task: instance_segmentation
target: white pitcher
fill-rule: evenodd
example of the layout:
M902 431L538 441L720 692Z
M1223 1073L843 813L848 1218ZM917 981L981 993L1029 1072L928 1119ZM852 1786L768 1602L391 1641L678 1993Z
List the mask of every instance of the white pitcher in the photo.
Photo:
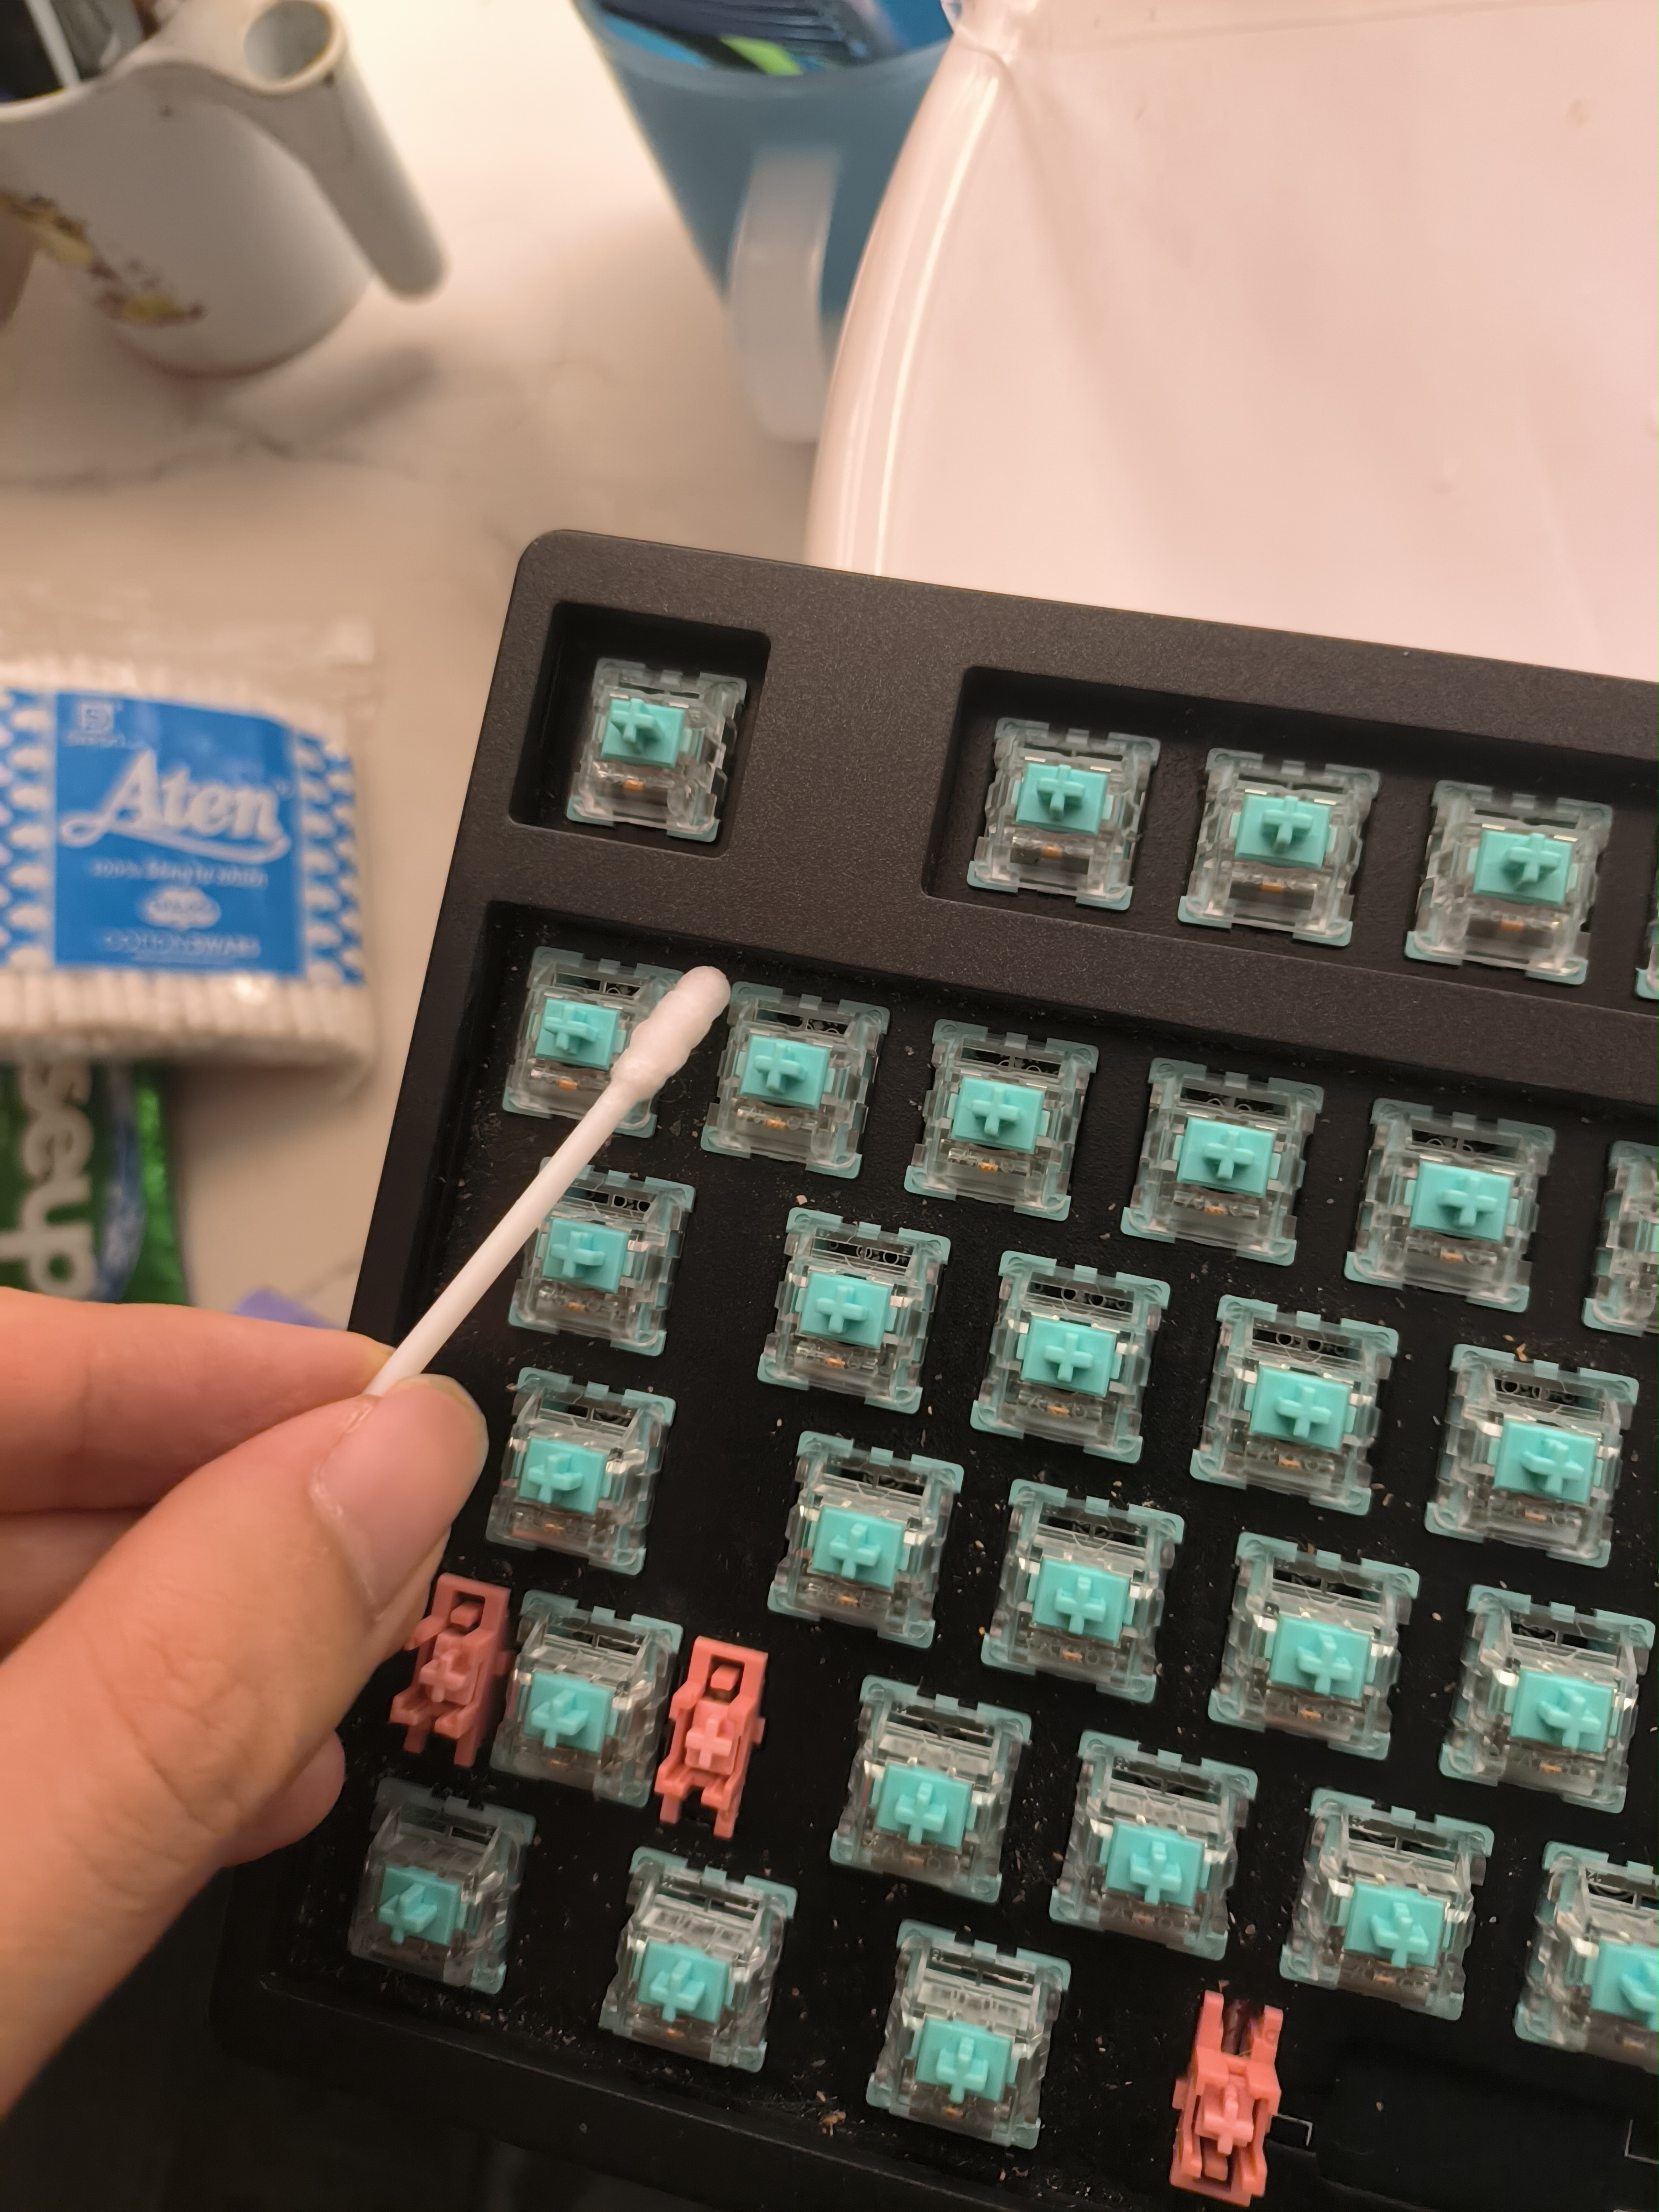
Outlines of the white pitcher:
M10 216L136 349L171 370L200 374L250 371L289 358L331 331L363 289L368 265L397 294L427 293L443 276L442 252L348 52L344 26L328 0L185 0L160 31L102 76L66 90L0 106L0 221Z

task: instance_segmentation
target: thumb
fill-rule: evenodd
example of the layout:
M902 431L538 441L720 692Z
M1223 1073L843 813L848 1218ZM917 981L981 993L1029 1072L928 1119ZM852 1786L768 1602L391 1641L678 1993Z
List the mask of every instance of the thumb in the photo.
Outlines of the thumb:
M0 1840L0 2111L76 2021L142 1956L179 1908L227 1856L245 1855L250 1838L295 1834L295 1804L319 1817L338 1769L325 1740L368 1674L402 1639L416 1614L449 1522L477 1480L488 1446L484 1423L470 1397L445 1378L419 1376L377 1400L358 1398L312 1410L250 1440L180 1482L120 1539L70 1597L0 1667L0 1745L25 1790Z

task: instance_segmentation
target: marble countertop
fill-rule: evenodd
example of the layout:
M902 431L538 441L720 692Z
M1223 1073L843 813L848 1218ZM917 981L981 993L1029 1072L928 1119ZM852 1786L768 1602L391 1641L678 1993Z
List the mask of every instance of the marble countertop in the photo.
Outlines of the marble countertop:
M257 1286L276 1289L339 1321L346 1317L513 570L522 546L545 529L570 526L785 558L800 556L811 453L768 441L747 416L714 292L606 72L565 0L340 0L367 79L445 241L452 274L432 300L409 304L373 287L334 334L295 362L248 379L179 380L149 367L38 260L0 343L0 626L23 592L100 611L141 600L166 623L364 620L375 639L380 703L360 763L368 955L383 1042L375 1069L355 1090L316 1073L190 1067L175 1082L175 1143L186 1260L197 1302L225 1308Z

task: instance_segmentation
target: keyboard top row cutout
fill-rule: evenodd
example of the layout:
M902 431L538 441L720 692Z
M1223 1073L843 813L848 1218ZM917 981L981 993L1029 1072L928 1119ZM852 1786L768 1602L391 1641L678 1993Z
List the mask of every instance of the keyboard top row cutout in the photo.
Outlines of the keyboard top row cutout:
M1589 973L1591 908L1615 811L1604 802L1445 778L1436 783L1415 918L1402 948L1410 959L1441 967L1485 964L1562 986L1582 985ZM1348 945L1367 817L1382 779L1375 769L1221 747L1208 752L1203 811L1189 881L1176 910L1182 923L1213 929L1259 928L1334 950ZM1160 747L1158 738L1006 716L996 722L983 828L965 873L974 890L1066 896L1082 906L1121 911L1132 904L1133 866ZM631 826L702 844L718 837L737 720L749 688L744 678L605 657L595 665L566 802L568 819L593 827ZM1659 901L1632 988L1638 998L1659 998Z

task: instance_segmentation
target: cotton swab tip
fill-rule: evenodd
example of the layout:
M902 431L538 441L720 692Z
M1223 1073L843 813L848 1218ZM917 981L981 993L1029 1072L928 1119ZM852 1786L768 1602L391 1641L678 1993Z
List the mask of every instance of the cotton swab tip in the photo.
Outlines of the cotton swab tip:
M684 1064L730 1001L731 988L726 976L713 967L702 966L686 972L636 1028L611 1071L611 1086L639 1101L652 1096Z

